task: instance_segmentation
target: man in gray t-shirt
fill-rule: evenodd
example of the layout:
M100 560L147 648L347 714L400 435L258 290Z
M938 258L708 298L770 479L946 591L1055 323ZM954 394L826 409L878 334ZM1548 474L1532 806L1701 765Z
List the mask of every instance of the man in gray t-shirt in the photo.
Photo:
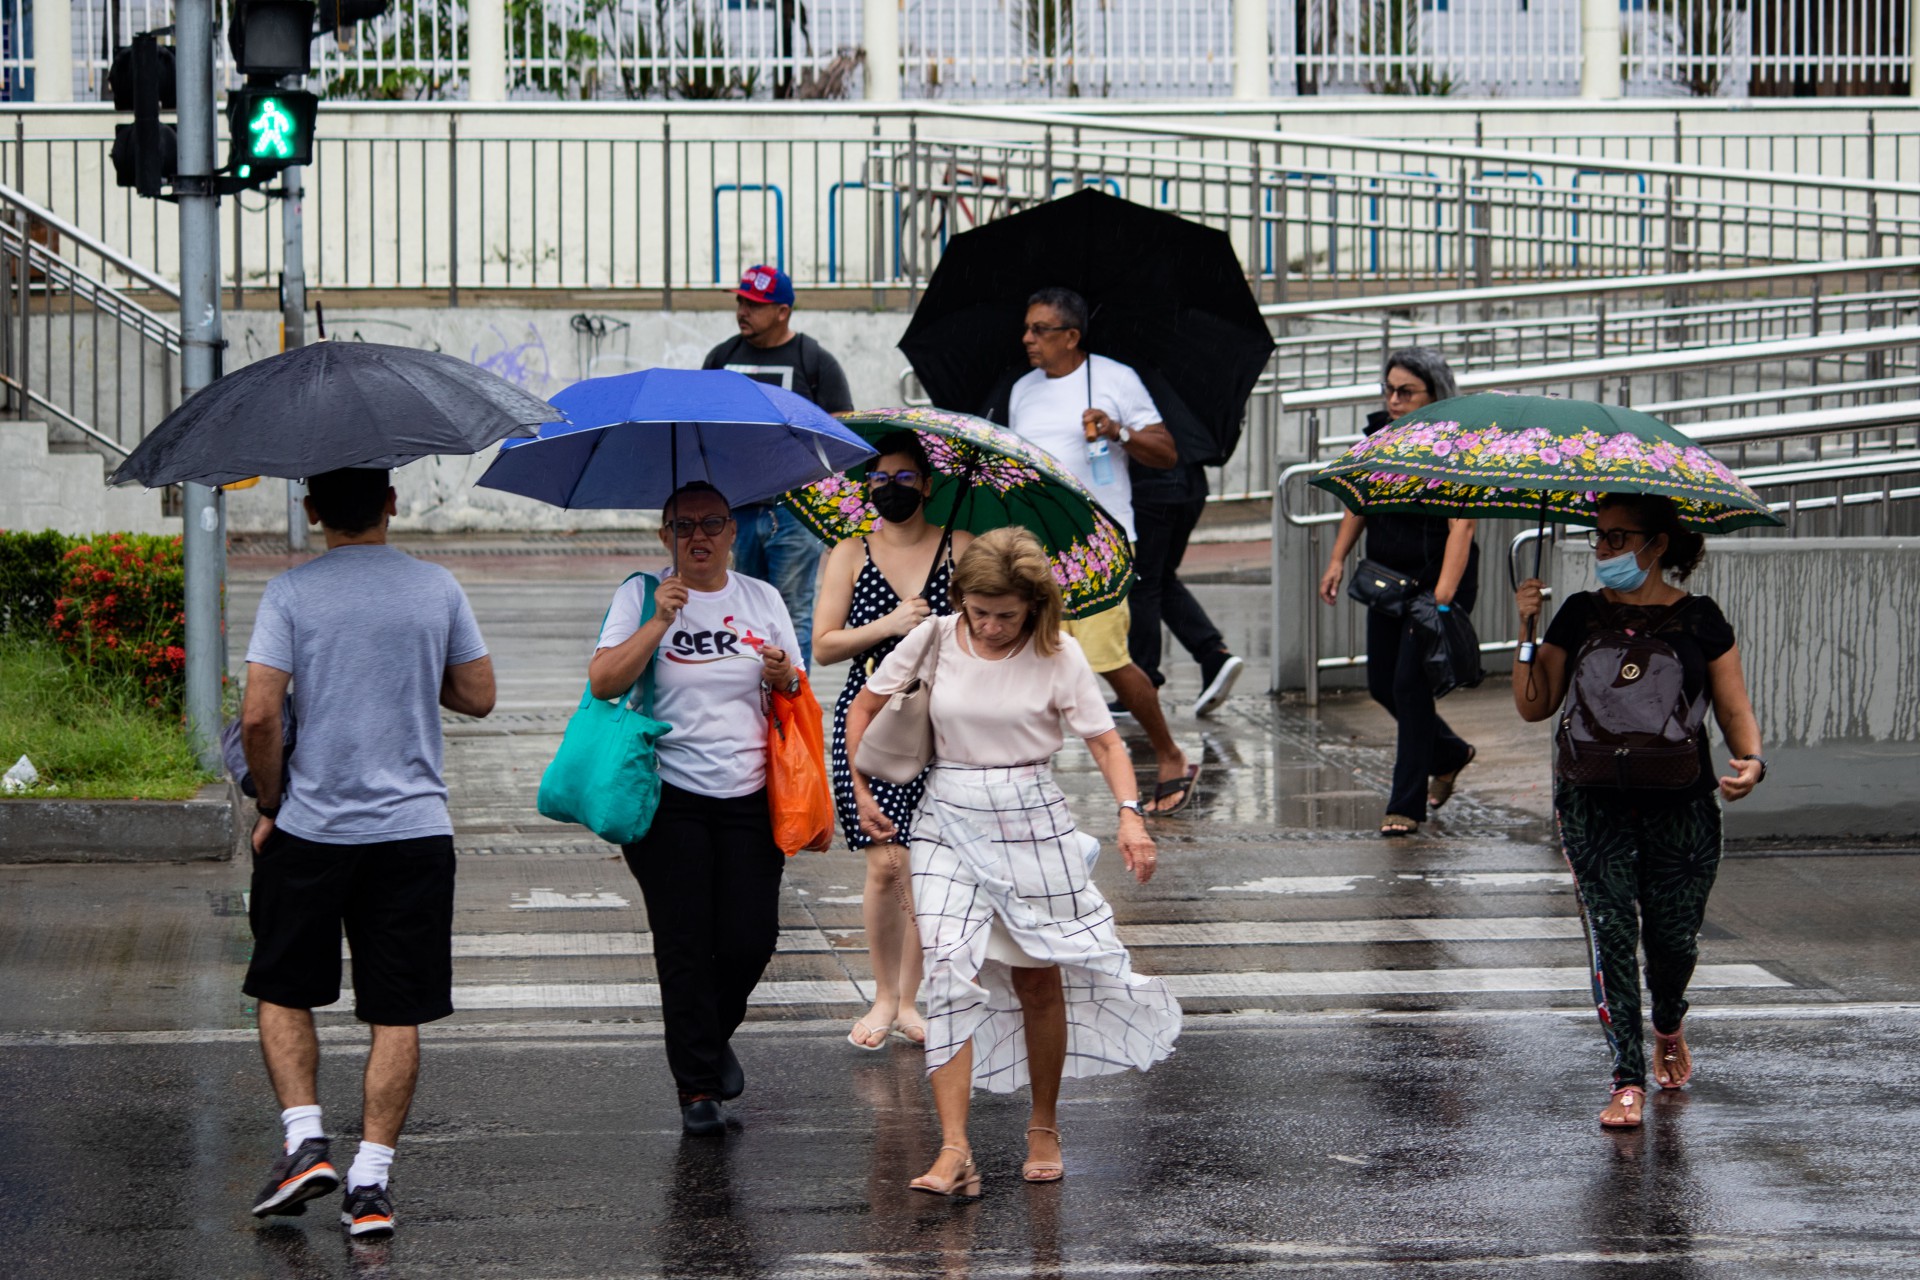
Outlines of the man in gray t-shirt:
M391 1234L394 1222L387 1175L418 1073L418 1025L451 1013L454 852L442 770L441 706L473 717L489 714L495 701L492 664L464 593L449 572L385 545L395 499L385 470L334 471L310 478L306 512L324 527L328 551L268 583L249 648L241 733L259 804L249 915L256 945L242 991L258 1000L262 1052L282 1108L286 1148L252 1209L256 1216L303 1212L305 1201L340 1187L317 1106L317 1045L312 1010L340 999L342 930L352 951L355 1015L372 1026L360 1148L346 1178L342 1221L356 1238ZM283 741L282 707L290 700L299 737L289 752Z

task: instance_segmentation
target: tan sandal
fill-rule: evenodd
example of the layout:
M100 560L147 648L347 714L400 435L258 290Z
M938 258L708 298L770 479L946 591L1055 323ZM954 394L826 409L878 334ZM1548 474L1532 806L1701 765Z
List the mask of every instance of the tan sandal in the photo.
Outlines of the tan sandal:
M1693 1063L1682 1029L1670 1035L1654 1032L1655 1047L1653 1073L1655 1081L1662 1089L1673 1090L1684 1087L1693 1076Z
M909 1189L943 1197L962 1196L974 1197L980 1194L981 1183L980 1176L969 1152L961 1147L945 1144L940 1148L940 1152L955 1151L964 1156L960 1173L951 1179L942 1179L929 1172L908 1182Z
M1599 1121L1602 1127L1612 1129L1632 1129L1641 1127L1643 1120L1643 1107L1646 1091L1642 1086L1626 1086L1613 1091L1611 1103L1599 1114Z
M1060 1160L1042 1161L1030 1159L1022 1164L1022 1177L1028 1183L1046 1183L1060 1181L1064 1175L1064 1165ZM1057 1129L1041 1126L1030 1126L1026 1131L1027 1136L1037 1132L1051 1135L1058 1144L1060 1137Z
M1420 822L1403 815L1387 814L1380 829L1382 838L1397 839L1419 834Z
M1464 769L1474 763L1478 750L1469 744L1469 755L1459 768L1445 774L1435 775L1430 781L1428 804L1431 809L1437 810L1447 802L1455 792L1459 776Z

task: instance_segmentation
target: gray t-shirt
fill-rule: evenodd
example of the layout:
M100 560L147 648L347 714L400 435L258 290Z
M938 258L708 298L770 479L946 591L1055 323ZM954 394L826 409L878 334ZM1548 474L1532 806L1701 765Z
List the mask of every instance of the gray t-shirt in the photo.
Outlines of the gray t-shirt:
M486 657L486 647L464 593L450 572L386 546L341 546L270 581L261 600L246 660L289 672L298 733L277 825L295 836L320 843L358 844L452 834L443 779L439 698L446 668Z

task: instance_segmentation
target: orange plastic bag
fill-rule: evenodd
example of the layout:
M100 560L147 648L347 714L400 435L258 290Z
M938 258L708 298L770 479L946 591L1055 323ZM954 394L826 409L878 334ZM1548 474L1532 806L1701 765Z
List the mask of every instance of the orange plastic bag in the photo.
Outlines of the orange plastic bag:
M789 857L801 850L824 851L833 839L835 809L825 753L822 710L804 673L800 674L796 693L774 692L771 698L768 741L768 793L775 843Z

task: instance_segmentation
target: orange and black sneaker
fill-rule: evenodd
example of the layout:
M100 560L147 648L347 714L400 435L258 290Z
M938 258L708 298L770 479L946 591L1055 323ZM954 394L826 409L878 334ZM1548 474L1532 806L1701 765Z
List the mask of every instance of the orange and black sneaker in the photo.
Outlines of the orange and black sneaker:
M351 1189L344 1197L341 1219L350 1237L357 1239L379 1238L392 1235L394 1231L394 1213L391 1198L387 1189L376 1184Z
M329 1161L329 1140L325 1138L310 1138L303 1141L292 1152L284 1154L275 1164L251 1211L255 1217L304 1214L306 1201L332 1192L340 1186L340 1176Z

